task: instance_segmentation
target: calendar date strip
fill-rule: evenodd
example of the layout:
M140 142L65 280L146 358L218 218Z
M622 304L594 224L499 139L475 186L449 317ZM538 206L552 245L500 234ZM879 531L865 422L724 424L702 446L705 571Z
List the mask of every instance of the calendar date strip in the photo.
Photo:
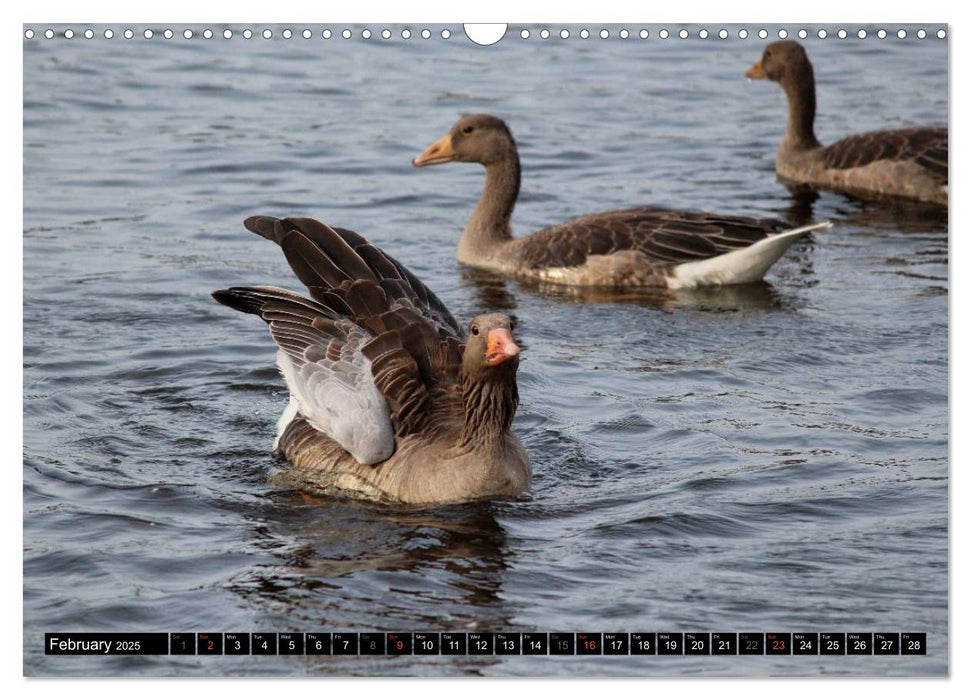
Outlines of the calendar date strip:
M786 655L837 656L926 655L926 633L901 632L831 633L704 632L650 633L517 632L513 633L389 632L187 632L183 633L45 633L45 655L314 655L357 656L447 655L474 656L478 655L593 656Z

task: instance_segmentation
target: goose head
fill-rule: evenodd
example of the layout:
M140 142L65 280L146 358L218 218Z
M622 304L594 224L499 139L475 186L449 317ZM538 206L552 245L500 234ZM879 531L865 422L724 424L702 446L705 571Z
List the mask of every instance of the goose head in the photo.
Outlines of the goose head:
M512 319L505 314L480 314L469 323L468 334L462 364L464 373L471 378L487 378L498 373L515 372L518 367L520 350L512 335L514 325Z
M412 160L412 164L417 167L453 162L475 162L487 166L514 157L518 157L515 142L507 125L502 119L486 114L464 115L445 135L432 144L420 155Z
M789 82L802 80L807 73L812 74L811 64L803 46L797 42L790 40L784 40L771 43L765 47L760 61L754 64L744 75L749 79L766 79L785 84Z

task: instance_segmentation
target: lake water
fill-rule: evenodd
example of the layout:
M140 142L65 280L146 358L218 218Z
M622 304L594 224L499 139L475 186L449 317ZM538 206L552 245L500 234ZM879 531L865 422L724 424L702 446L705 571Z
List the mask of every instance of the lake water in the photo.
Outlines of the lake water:
M191 38L121 34L85 39L25 39L24 43L24 672L29 675L417 674L546 675L942 675L948 670L948 240L946 215L918 207L863 204L835 194L796 198L777 182L771 164L786 121L779 86L743 79L766 42L754 37L690 38L629 37L572 36L521 40L517 26L496 47L474 47L454 25L451 39L418 37L380 36L320 38L253 36ZM418 511L315 498L272 486L266 477L283 465L271 452L275 423L288 399L264 324L214 303L209 292L232 284L298 285L277 248L242 229L242 219L253 214L310 216L356 230L407 265L438 294L460 320L497 308L515 315L523 354L516 430L533 460L534 482L530 497ZM482 168L463 164L416 171L409 162L465 112L492 112L507 119L520 145L525 181L514 224L519 233L595 211L645 204L836 223L794 247L758 285L671 294L579 295L530 287L463 269L455 261L455 244L482 186ZM43 632L74 631L320 631L760 631L927 632L927 656L765 657L44 657ZM817 132L823 142L872 128L948 123L947 40L893 37L856 39L854 25L848 39L806 40L819 82Z

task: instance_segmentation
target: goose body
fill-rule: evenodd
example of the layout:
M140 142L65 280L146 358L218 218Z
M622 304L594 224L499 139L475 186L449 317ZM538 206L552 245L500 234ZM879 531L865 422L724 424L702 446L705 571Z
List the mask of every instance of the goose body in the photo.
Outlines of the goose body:
M516 144L505 122L491 115L466 115L443 137L431 145L412 163L419 167L450 162L478 162L486 168L484 190L459 242L457 257L461 263L510 276L576 286L627 288L636 287L673 288L758 281L794 241L813 230L830 227L827 222L794 229L777 220L642 207L591 214L517 238L511 234L511 217L520 188L521 168Z
M276 478L281 483L319 493L344 495L386 502L434 504L520 494L529 488L531 477L528 457L510 428L518 402L516 379L519 350L513 339L511 319L501 314L486 314L472 319L466 336L442 302L408 270L354 232L331 228L312 219L253 217L244 222L248 229L279 244L297 277L308 287L310 298L278 287L234 287L212 294L219 303L262 317L279 347L278 364L292 396L279 422L274 448L284 455L290 466Z
M786 134L776 154L776 172L788 181L859 195L902 197L946 206L948 199L948 130L944 127L917 127L867 132L853 135L826 146L818 141L813 130L816 108L814 70L804 49L797 41L776 41L765 48L761 60L745 73L748 78L778 81L786 94L789 112Z

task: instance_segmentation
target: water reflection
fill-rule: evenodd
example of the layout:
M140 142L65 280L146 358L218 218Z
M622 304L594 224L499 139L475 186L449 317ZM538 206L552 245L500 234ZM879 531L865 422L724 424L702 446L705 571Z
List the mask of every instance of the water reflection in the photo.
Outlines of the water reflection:
M837 220L833 223L847 224L862 228L867 228L884 231L910 233L948 233L948 210L925 203L896 200L884 202L864 202L847 198L837 209Z
M301 522L295 532L280 531L284 535L295 535L306 544L291 554L290 565L303 570L305 574L325 579L339 578L362 571L384 571L409 570L442 561L445 570L454 572L465 578L474 568L478 585L468 586L468 602L478 604L496 602L505 565L501 553L505 538L504 533L486 503L429 510L396 508L372 504L348 502L335 506L333 502L306 494L292 496L312 508L306 521ZM334 516L342 511L343 524L335 528ZM325 518L314 517L312 510L318 507ZM347 524L360 526L348 531Z
M948 232L948 209L933 204L898 198L873 198L861 199L845 193L834 193L827 195L834 200L827 200L825 204L835 205L835 213L816 213L817 203L822 196L820 192L806 185L789 184L781 180L789 191L791 199L788 205L780 210L780 216L795 226L801 226L818 219L828 219L838 226L847 225L858 227L905 232Z
M787 185L791 198L787 206L780 208L779 213L781 217L795 227L807 225L814 221L814 204L820 197L819 192L806 185Z
M563 302L581 304L632 304L665 311L688 309L719 311L758 310L777 310L787 306L788 298L766 281L747 284L703 287L677 290L649 288L616 289L603 287L574 287L533 280L509 280L492 273L470 268L462 268L462 281L465 286L472 288L480 305L484 308L510 310L517 307L515 296L508 290L511 284L528 293L537 293ZM800 274L812 273L811 257L805 252L798 253L800 260Z
M470 267L460 266L460 275L462 284L473 291L478 304L484 309L511 311L517 307L516 299L507 289L508 279L491 272Z
M253 528L254 548L271 551L279 563L269 567L255 567L231 587L245 599L259 598L262 606L282 606L288 619L305 620L310 628L437 631L514 630L513 611L504 604L503 587L508 565L505 558L506 534L494 516L495 502L483 502L425 510L323 498L295 492L275 493L271 507L250 513L259 523Z
M769 310L782 308L785 298L769 283L762 281L754 283L734 285L712 286L673 290L648 288L616 290L604 288L574 288L545 283L521 282L522 286L565 301L586 304L614 303L639 305L664 311L687 309L714 311Z

